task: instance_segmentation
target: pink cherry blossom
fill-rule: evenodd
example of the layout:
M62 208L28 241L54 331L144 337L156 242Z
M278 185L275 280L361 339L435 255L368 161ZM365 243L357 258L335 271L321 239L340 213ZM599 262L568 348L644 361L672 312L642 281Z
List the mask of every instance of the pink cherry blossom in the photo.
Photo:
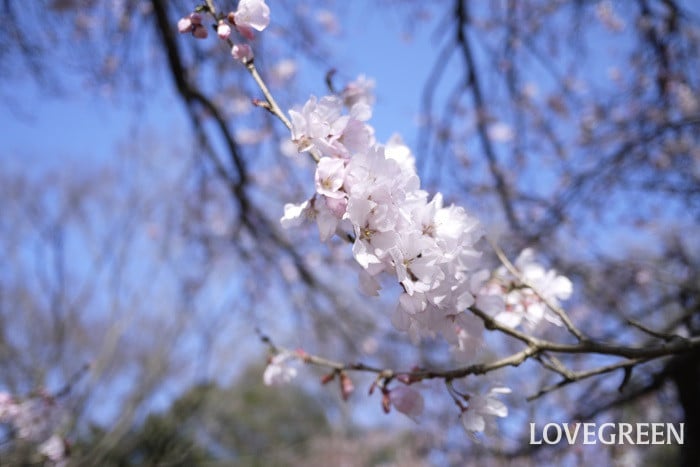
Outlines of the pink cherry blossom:
M297 376L297 368L291 365L297 361L297 356L291 352L280 352L272 357L265 370L263 376L263 383L268 386L284 384L288 383Z
M342 198L346 193L339 191L343 185L345 176L345 161L338 159L333 159L325 157L320 159L317 165L315 176L316 191L321 194L330 198Z
M500 323L506 326L515 328L522 323L531 331L544 320L559 327L563 324L559 318L542 299L541 295L554 305L558 305L560 300L568 299L574 290L571 281L564 276L558 275L555 270L547 270L534 260L534 252L530 249L525 249L520 254L514 264L524 281L536 289L537 293L533 289L526 287L504 267L498 268L491 279L483 285L479 292L481 309L488 312ZM498 300L503 303L499 308Z
M312 218L310 202L305 200L303 203L297 204L287 203L284 207L284 214L280 221L283 227L287 228L299 226L304 220Z
M415 421L423 413L424 407L424 400L421 394L416 390L408 386L399 386L390 390L389 397L391 405L399 411Z
M55 466L67 466L67 455L66 446L63 440L54 433L59 425L63 414L56 399L52 396L43 392L38 395L23 399L16 398L5 392L0 392L0 423L10 425L16 437L26 442L38 444L38 452Z
M178 26L178 31L181 33L188 33L192 31L193 27L192 21L190 17L184 17L179 20L177 24Z
M300 110L294 109L289 112L292 124L292 140L297 144L299 151L307 151L313 147L321 151L324 156L342 158L348 158L355 153L361 153L368 150L373 142L373 130L367 125L363 123L371 114L369 110L362 107L353 108L348 116L343 114L343 101L336 96L326 96L320 99L312 96Z
M506 387L494 387L485 395L471 395L469 399L469 405L462 413L460 418L464 428L469 432L482 432L486 428L487 416L506 417L508 413L508 409L504 403L495 397L500 394L508 394L512 391Z
M52 467L60 467L68 465L68 452L66 442L58 435L55 434L39 445L38 450L39 453L52 463Z
M415 164L409 149L394 137L388 149L374 142L372 128L364 122L372 115L367 101L350 99L350 108L344 113L345 102L335 96L317 98L312 96L301 110L291 110L292 138L301 152L316 147L323 155L316 172L316 199L313 204L312 215L318 222L322 240L335 234L341 219L350 224L355 241L352 248L354 258L366 272L360 275L362 289L369 294L376 294L378 287L377 276L382 273L392 274L405 290L393 320L397 327L408 332L413 341L441 334L462 354L470 354L480 345L482 328L456 323L464 319L466 308L474 303L470 274L481 255L473 246L482 234L478 221L457 206L444 207L439 193L429 203L415 171ZM289 216L285 215L282 224L290 224ZM325 215L322 199L331 215Z
M12 423L15 418L19 412L19 406L16 400L8 393L4 392L0 392L0 423Z
M204 39L208 37L208 29L202 25L195 25L192 32L193 36L198 39Z
M270 24L270 9L266 4L264 0L239 0L238 9L234 12L235 24L236 27L243 36L249 39L254 38L251 29L262 31Z
M231 53L234 59L241 61L250 61L253 57L253 52L251 48L248 44L234 44L231 49Z
M217 26L217 34L219 38L223 40L227 40L230 36L232 31L230 26L223 20L220 20Z
M370 79L363 75L360 75L356 80L347 84L345 88L341 92L341 96L346 106L349 108L353 107L356 103L362 103L368 106L373 106L375 99L373 92L375 85L374 80Z
M206 38L208 35L208 31L206 27L202 24L202 18L199 13L193 12L186 17L182 18L178 21L178 31L181 33L191 33L195 38L202 39Z
M327 200L333 200L333 198L327 198L323 196L314 196L311 199L300 204L285 204L285 215L280 220L283 227L287 228L297 226L307 220L316 220L318 227L321 241L326 241L334 235L339 222L339 218L331 209L328 205Z

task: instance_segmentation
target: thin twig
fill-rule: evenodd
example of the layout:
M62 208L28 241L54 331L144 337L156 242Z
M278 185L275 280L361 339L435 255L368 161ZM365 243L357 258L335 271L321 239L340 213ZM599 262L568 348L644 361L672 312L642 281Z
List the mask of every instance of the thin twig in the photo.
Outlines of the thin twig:
M265 82L258 71L255 65L254 59L246 60L241 61L261 91L267 104L262 106L281 121L289 131L293 130L291 122L281 109L277 103ZM209 12L217 22L220 18L213 0L206 0L206 4ZM312 148L309 152L310 156L317 164L321 157L318 151ZM231 48L234 44L233 41L230 38L225 40Z
M572 383L595 376L611 372L620 369L628 369L650 359L647 358L639 358L635 359L630 359L608 365L603 366L590 370L572 373L559 382L541 389L537 393L527 397L526 400L529 402L534 400L548 393L561 388Z
M677 334L661 332L655 331L647 327L641 323L633 319L629 318L625 321L630 325L656 338L661 339L668 342L674 339L684 339L683 337Z

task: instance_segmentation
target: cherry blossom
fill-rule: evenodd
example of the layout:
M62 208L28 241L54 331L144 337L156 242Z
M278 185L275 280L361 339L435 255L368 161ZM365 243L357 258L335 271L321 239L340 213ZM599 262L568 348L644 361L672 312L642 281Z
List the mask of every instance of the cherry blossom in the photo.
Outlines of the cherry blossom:
M291 139L299 152L313 151L317 163L314 176L314 193L304 202L285 205L281 223L284 228L297 226L306 221L316 220L321 242L337 234L352 241L352 254L359 266L359 282L361 290L370 295L378 295L381 276L391 276L402 290L391 320L395 327L408 333L413 342L441 335L460 358L471 359L483 344L484 322L468 309L475 304L499 317L515 298L532 320L549 317L545 306L534 302L523 305L524 287L510 288L504 283L513 281L501 268L491 275L481 267L481 253L477 245L484 233L479 221L460 206L446 205L440 192L431 197L421 187L413 154L397 134L385 144L376 141L373 127L367 123L372 115L374 81L361 76L336 95L309 98L303 106L289 110ZM240 35L249 40L269 25L270 10L263 0L240 0L237 10L217 21L217 35L232 44L231 55L244 63L254 58L250 44L231 41L232 24ZM470 432L482 431L486 423L484 416L505 416L508 408L494 396L506 392L507 388L494 388L486 396L458 394L467 405L460 403L462 424ZM526 250L517 262L527 280L540 287L549 300L565 299L571 292L571 283L533 262ZM406 385L390 389L383 387L382 407L388 412L391 406L415 420L423 413L424 399L417 390ZM270 358L262 378L266 385L284 384L297 377L298 352L280 351ZM202 19L195 12L178 23L179 31L196 34ZM355 389L347 373L340 371L341 396L346 400ZM47 451L60 446L54 442L46 445Z
M254 55L251 47L247 44L234 44L231 50L231 54L234 59L241 61L248 61L252 59Z
M0 392L0 423L10 423L16 416L19 410L18 404L10 394L5 392Z
M415 421L423 413L424 407L424 400L421 394L416 390L408 386L399 386L390 390L389 395L389 400L392 406L397 410Z
M206 38L208 35L208 31L206 27L202 24L202 16L198 13L194 12L186 17L182 18L178 21L178 31L181 33L191 33L195 38L202 39Z
M314 147L321 152L324 156L349 158L352 153L360 152L367 149L373 141L373 130L362 122L370 118L371 112L367 105L359 104L353 107L348 115L343 115L343 102L338 96L326 96L320 99L312 96L300 110L289 110L292 124L292 139L297 145L299 151L306 151Z
M479 292L481 297L498 297L481 309L492 314L497 321L506 326L515 328L522 323L527 328L532 330L544 320L554 325L561 326L562 322L557 314L553 312L541 297L545 298L551 304L558 306L560 300L567 300L574 290L571 281L564 276L558 275L555 270L547 270L535 261L532 249L524 249L513 264L522 276L522 280L533 288L528 287L510 273L505 267L501 267L496 270L492 279L485 283Z
M298 226L306 220L316 220L318 227L321 241L326 241L334 235L339 221L338 217L330 207L328 202L331 198L326 198L322 196L314 196L309 200L299 204L293 204L289 203L285 205L285 214L281 219L282 226L286 228Z
M298 65L294 60L290 59L284 59L273 66L270 72L271 76L271 80L276 84L282 84L288 81L295 76L298 70Z
M316 168L315 181L316 193L304 205L286 205L282 225L289 226L300 223L304 219L317 219L322 240L328 239L346 225L354 241L352 248L353 256L363 270L360 274L361 289L373 296L379 289L378 275L390 274L404 290L392 320L396 327L407 332L414 341L440 334L463 356L473 354L480 345L483 328L478 319L468 313L467 308L475 303L471 274L477 272L481 254L474 246L483 234L478 221L459 206L444 206L442 196L438 194L428 201L428 193L421 189L412 153L396 135L385 146L374 141L374 129L365 122L371 117L369 80L363 78L346 87L344 96L311 97L301 109L290 110L292 139L300 151L317 150L323 154Z
M68 449L65 440L57 435L55 434L38 446L38 452L50 462L53 467L62 467L68 465Z
M55 466L67 465L65 443L55 432L61 421L62 413L55 398L50 395L43 393L24 399L17 398L5 392L0 392L0 423L9 425L17 438L33 443L39 443L38 452L47 458ZM62 448L60 450L58 442Z
M346 107L350 108L359 102L368 106L373 106L375 100L373 92L375 85L374 80L368 78L364 75L360 75L356 80L346 85L346 86L341 92L341 97L343 100Z
M340 190L344 183L345 173L345 164L342 160L325 157L320 159L317 165L317 169L315 175L316 191L320 194L332 198L342 198L346 195Z
M262 31L270 24L270 9L266 4L264 0L239 0L238 8L233 14L234 22L236 28L242 36L252 41L254 35L253 30Z
M273 356L272 356L263 374L263 383L268 386L284 384L288 383L297 376L297 368L291 365L297 360L297 356L291 352L281 352Z
M461 413L460 419L464 428L470 433L481 432L485 430L488 418L485 417L494 416L503 418L507 416L508 410L506 406L503 402L496 398L500 394L508 394L512 391L506 387L494 387L485 395L473 394L469 396L468 405Z
M51 433L59 422L60 414L55 400L52 397L43 395L16 402L16 407L9 422L16 428L18 438L26 439L31 441L38 442L49 437Z
M223 20L218 21L217 30L217 34L219 38L223 40L227 40L230 36L232 31L230 26Z

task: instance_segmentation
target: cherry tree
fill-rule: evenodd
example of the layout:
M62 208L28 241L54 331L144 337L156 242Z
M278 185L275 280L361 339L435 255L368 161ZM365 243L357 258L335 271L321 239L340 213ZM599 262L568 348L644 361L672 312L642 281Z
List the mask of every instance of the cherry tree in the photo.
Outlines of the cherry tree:
M683 408L688 440L698 438L697 379L697 256L698 178L697 13L683 3L640 1L619 6L610 2L440 2L428 9L418 1L404 4L408 20L430 13L442 16L432 69L422 96L423 121L415 154L400 136L378 142L373 126L373 83L365 77L339 84L331 72L314 96L295 102L274 82L285 69L258 68L281 42L305 47L312 60L327 54L307 11L279 1L243 0L233 5L209 1L199 4L154 1L112 6L128 20L152 24L169 73L190 119L201 166L200 186L219 189L232 204L224 224L196 232L208 247L215 238L233 238L234 251L216 250L243 258L258 283L249 285L251 303L271 303L267 289L278 286L314 331L290 345L263 305L257 332L271 353L262 379L272 386L307 379L336 384L340 397L356 401L368 390L379 410L401 412L429 426L431 416L467 432L456 444L479 451L469 438L477 434L497 459L532 454L543 447L526 443L524 415L535 404L545 417L562 410L570 420L589 420L672 390ZM259 112L251 114L249 132L231 130L238 122L227 114L231 102L252 102ZM689 442L683 448L683 463L695 466L698 454ZM596 57L612 63L603 78L589 65ZM501 429L518 440L504 440L488 426L504 417ZM604 50L608 40L619 41L620 48L608 56ZM613 238L616 234L644 240L638 246ZM204 203L192 218L206 225ZM74 2L54 2L53 8L70 10ZM307 224L316 225L318 234L303 234ZM370 298L355 298L354 291L362 291Z
M284 206L283 226L295 225L304 219L316 220L322 242L336 235L352 243L352 255L361 268L359 281L364 291L376 295L382 275L388 275L400 284L402 290L392 321L398 329L408 332L414 342L441 334L456 350L466 352L469 358L482 342L485 327L521 342L523 348L503 358L448 370L421 368L407 371L333 362L299 351L280 350L270 343L273 355L265 377L268 383L290 380L297 370L286 367L293 358L332 369L323 382L338 378L344 399L354 389L347 372L362 371L377 373L374 386L381 388L385 412L392 406L390 384L396 379L407 386L428 379L443 379L467 431L483 431L485 424L484 415L506 416L508 408L492 395L507 389L494 387L486 397L455 390L454 381L472 374L482 374L533 359L560 378L557 383L542 388L534 398L571 383L619 370L625 375L619 390L623 390L636 366L651 360L692 351L698 344L695 336L677 328L659 333L633 321L629 322L659 341L656 345L613 343L591 337L578 328L558 301L572 295L572 281L534 262L532 250L523 250L514 266L495 243L491 246L504 266L493 272L483 269L483 251L476 246L483 234L477 220L455 205L444 206L440 193L431 200L420 184L409 148L393 142L377 143L369 125L371 97L360 83L351 83L337 95L311 99L299 110L290 110L288 119L258 74L251 46L232 40L229 34L218 34L231 48L231 54L247 68L265 98L256 103L277 117L290 131L298 152L308 152L316 163L314 196L301 204ZM514 232L530 235L524 228L497 160L492 140L512 137L505 124L489 126L486 117L477 114L476 129L487 158L504 214ZM199 8L211 15L221 29L227 20L248 39L253 39L248 21L254 21L258 31L269 25L269 8L263 1L241 2L238 10L223 17L212 1ZM457 41L464 54L468 80L465 87L472 93L477 112L485 112L467 28L472 19L465 2L456 2ZM575 371L555 355L594 354L619 357L615 362ZM564 327L575 343L540 338L518 329L521 323L530 332L543 321ZM404 392L393 406L415 417L423 403L418 391ZM619 29L609 4L600 4L595 12L606 27ZM698 123L694 115L671 126L681 129ZM180 30L204 38L183 18ZM659 93L667 93L664 75L659 80ZM649 5L641 4L641 16L650 16ZM645 24L651 38L657 37L653 25ZM678 15L678 9L670 8L668 15Z

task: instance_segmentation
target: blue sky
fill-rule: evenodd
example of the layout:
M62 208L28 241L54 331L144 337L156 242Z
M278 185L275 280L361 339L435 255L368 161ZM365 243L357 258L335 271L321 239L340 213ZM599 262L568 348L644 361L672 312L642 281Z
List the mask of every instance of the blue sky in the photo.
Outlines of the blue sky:
M64 95L48 96L31 79L13 84L12 99L19 104L17 109L0 113L4 148L3 157L20 166L30 164L33 170L43 166L60 166L68 160L83 164L92 160L113 157L111 153L116 144L128 138L135 125L166 129L186 124L183 108L171 94L173 90L170 84L163 88L163 96L154 96L134 110L128 97L103 95L91 89L83 91L79 76L67 74L59 69L59 75L64 77L67 89ZM409 41L402 39L400 18L385 14L372 14L369 8L352 8L349 17L343 18L341 36L331 40L335 56L328 64L338 68L338 86L362 73L376 80L377 102L372 122L381 141L399 131L410 144L417 122L419 96L432 60L432 49L428 42L429 27L418 29L422 34ZM300 73L302 93L322 95L326 92L324 81L325 69L305 67ZM232 61L230 66L241 66ZM177 112L173 112L173 105L177 106Z

